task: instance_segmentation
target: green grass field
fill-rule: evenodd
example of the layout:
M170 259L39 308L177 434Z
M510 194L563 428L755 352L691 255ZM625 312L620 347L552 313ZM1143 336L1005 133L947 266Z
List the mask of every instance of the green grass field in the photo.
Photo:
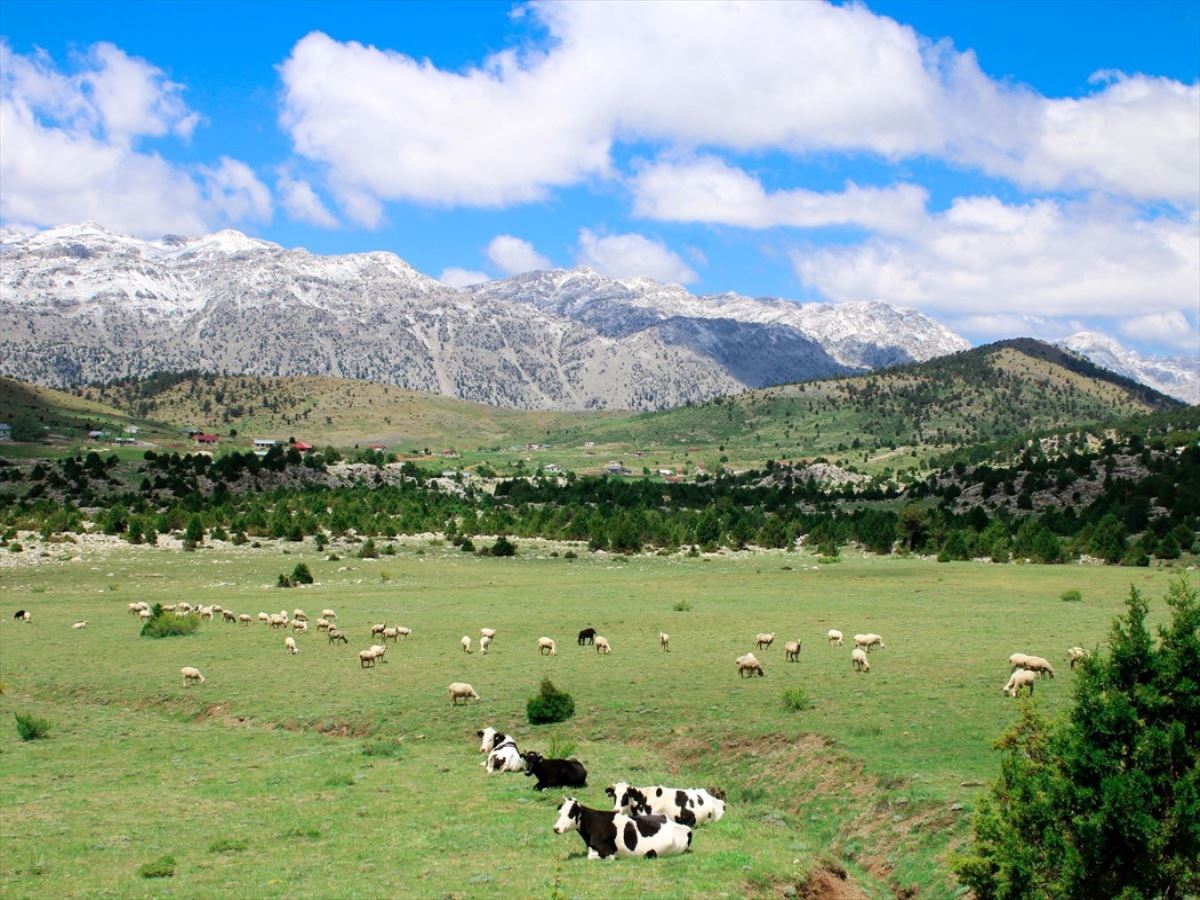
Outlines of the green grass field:
M84 549L54 544L39 563L3 569L0 590L0 892L7 897L92 896L771 896L822 868L843 868L872 897L916 887L923 898L955 895L944 853L965 838L979 786L996 774L991 742L1016 715L1017 704L1001 695L1010 652L1022 650L1051 658L1059 678L1038 685L1040 707L1055 714L1070 701L1069 645L1101 646L1132 582L1152 599L1152 624L1162 618L1168 571L1077 566L995 566L847 556L836 565L785 552L713 558L555 558L528 542L517 559L489 561L410 539L393 559L328 561L309 546L204 549L192 554L160 549ZM488 724L515 734L522 747L546 752L551 740L570 741L590 773L581 801L605 808L604 787L617 780L724 788L730 803L725 819L697 830L691 853L673 859L588 862L579 836L551 833L560 790L538 795L523 775L485 775L475 731ZM317 632L297 636L301 655L287 657L279 631L212 622L190 637L144 640L125 605L139 600L220 604L239 613L333 607L352 642L334 648ZM544 674L576 697L577 717L557 726L526 725L523 708ZM375 670L360 670L355 653L371 644L369 624L384 621L414 628ZM759 653L767 677L739 681L732 662L761 630L778 632L775 648ZM879 631L888 647L872 653L870 674L851 672L849 637L856 631ZM24 742L17 737L13 712L40 714L54 725L47 740ZM463 654L457 642L486 625L499 631L489 656ZM318 584L289 591L272 586L299 561L308 562ZM592 624L614 645L610 658L575 645L575 633ZM451 708L445 685L470 681L483 698L480 704ZM174 878L142 879L137 868L169 853L177 862ZM784 708L781 692L802 685L814 706L798 713ZM208 683L184 688L178 672L183 664L200 667ZM558 640L558 657L539 657L534 646L542 634ZM783 642L803 639L800 662L784 663ZM846 632L847 647L829 647L822 638L830 626ZM21 606L33 610L31 625L11 620ZM670 654L656 645L660 629L671 633ZM1080 604L1058 599L1070 587L1083 593Z

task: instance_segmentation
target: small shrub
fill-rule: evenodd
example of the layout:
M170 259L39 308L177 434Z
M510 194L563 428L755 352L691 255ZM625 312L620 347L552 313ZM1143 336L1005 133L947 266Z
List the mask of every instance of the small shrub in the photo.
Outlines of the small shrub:
M327 561L340 561L341 557L336 553L332 553L327 556Z
M396 548L394 544L390 543L383 548L383 554L389 556L396 556Z
M159 638L188 635L196 631L200 624L200 617L196 613L180 616L162 609L160 604L155 604L152 610L152 617L145 622L140 632L142 637Z
M301 562L296 565L292 574L292 580L297 584L311 584L315 581L309 568L305 563Z
M563 559L573 560L578 558L578 554L573 550L567 550L563 555Z
M1063 592L1060 597L1061 601L1066 602L1079 602L1083 599L1080 591L1075 589L1071 589Z
M516 555L517 551L517 545L510 541L505 536L501 535L492 546L490 550L490 555L494 557L511 557Z
M248 538L244 531L239 530L232 536L231 541L235 546L240 546L244 545L248 542Z
M740 790L740 799L742 803L749 804L757 803L766 797L766 789L761 787L747 787Z
M823 555L818 557L818 563L824 565L835 564L841 562L840 557L834 556Z
M284 832L280 837L287 838L300 838L317 839L321 837L321 832L317 828L297 826Z
M276 586L279 588L291 588L295 585L293 578L283 573L279 573Z
M693 605L686 599L681 599L672 604L672 609L681 612L691 611L693 609Z
M785 688L782 693L782 700L786 709L793 712L803 711L812 708L813 703L803 688L794 686Z
M371 740L365 742L362 749L363 755L371 757L392 758L397 758L403 755L403 743L397 738Z
M329 787L335 787L354 786L357 780L354 774L331 775L324 784Z
M373 559L378 558L379 552L373 539L369 537L362 545L358 551L357 556L362 559Z
M183 540L181 548L183 552L195 552L197 548L197 542L189 539Z
M475 546L473 542L470 538L464 537L459 543L459 549L463 552L475 552Z
M550 740L546 754L547 758L560 759L570 758L576 749L575 742L555 736Z
M15 541L9 544L8 548L10 552L17 553L22 552L24 549L22 545L18 542Z
M209 851L215 853L239 852L247 849L248 845L245 840L237 840L225 838L221 838L209 845Z
M384 569L379 571L379 576L382 583L389 583L392 579L392 573L388 570Z
M175 873L176 862L173 856L165 855L151 862L143 865L138 869L138 874L144 878L154 878L173 877Z
M567 693L560 691L547 679L542 679L539 694L529 699L526 706L527 718L531 724L544 724L561 722L572 717L575 711L574 699Z
M52 724L47 720L28 714L14 713L18 734L23 741L30 741L46 738Z
M37 594L41 594L46 592L46 588L43 584L32 588L31 593Z

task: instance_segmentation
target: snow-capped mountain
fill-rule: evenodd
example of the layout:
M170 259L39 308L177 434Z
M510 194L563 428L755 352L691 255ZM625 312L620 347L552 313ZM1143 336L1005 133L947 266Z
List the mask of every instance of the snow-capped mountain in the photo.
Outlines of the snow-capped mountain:
M1086 357L1095 364L1190 404L1200 403L1200 347L1195 356L1165 357L1145 357L1135 351L1127 349L1110 337L1092 332L1080 332L1059 342L1060 346Z
M663 408L754 387L847 373L899 362L918 361L967 348L967 342L916 312L877 303L805 305L726 294L698 298L681 287L642 279L612 280L587 269L536 272L459 291L424 275L393 254L382 252L321 256L226 231L195 238L167 236L152 242L118 235L90 223L35 233L0 231L0 373L57 386L183 369L264 375L324 374L390 383L498 405L531 408Z

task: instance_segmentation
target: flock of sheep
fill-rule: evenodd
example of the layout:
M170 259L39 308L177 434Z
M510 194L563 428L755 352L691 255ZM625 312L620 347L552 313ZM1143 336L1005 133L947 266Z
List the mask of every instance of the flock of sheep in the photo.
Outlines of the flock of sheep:
M1009 664L1013 668L1009 678L1001 693L1016 698L1022 688L1026 688L1029 695L1033 694L1035 682L1040 677L1055 678L1055 673L1049 661L1042 657L1021 653L1012 653L1009 658ZM1086 649L1077 646L1068 649L1067 656L1072 671L1079 661L1090 655Z

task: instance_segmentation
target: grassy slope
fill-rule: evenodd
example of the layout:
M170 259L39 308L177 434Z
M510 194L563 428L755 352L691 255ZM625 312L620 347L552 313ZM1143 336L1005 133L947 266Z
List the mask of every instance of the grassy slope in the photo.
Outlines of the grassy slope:
M879 897L887 879L935 898L953 895L941 854L964 834L978 783L995 775L994 739L1017 710L1000 692L1013 650L1042 653L1061 666L1058 679L1039 685L1040 704L1051 713L1065 708L1072 678L1061 657L1069 645L1101 645L1132 578L1152 600L1153 619L1162 616L1165 572L1085 567L1017 567L856 558L815 570L812 557L778 554L714 559L481 559L409 543L394 560L330 562L313 551L123 549L58 564L61 546L41 566L7 570L0 584L0 677L8 686L0 701L0 894L25 895L194 895L284 896L549 894L554 883L568 896L631 894L745 896L796 882L824 858L839 860ZM692 852L682 859L597 865L583 858L580 838L550 833L558 791L536 796L523 776L485 776L473 732L487 723L515 732L523 745L544 751L552 735L572 740L591 774L583 802L602 807L604 786L614 780L724 786L732 804L726 820L698 831ZM286 657L279 632L214 623L189 638L143 641L124 607L131 599L186 599L256 613L261 609L335 607L352 644L334 649L319 635L300 636L301 656ZM524 724L523 705L544 673L575 695L579 712L569 723L535 729ZM889 647L873 654L870 675L852 674L848 651L822 642L828 627L881 632ZM385 620L415 628L376 671L360 671L353 654L369 643L367 624ZM740 681L731 661L760 629L780 632L776 648L763 653L767 678ZM11 712L42 713L56 725L51 740L27 744L16 739ZM268 586L303 558L319 578L314 587L284 592ZM176 878L160 883L138 879L136 867L169 852L180 862ZM491 655L463 655L457 639L486 624L499 630ZM475 707L451 709L444 688L451 680L471 681L485 700ZM611 658L574 646L574 632L595 624L614 644ZM816 703L807 713L786 712L779 692L801 684ZM363 755L366 736L400 742L395 758ZM177 671L184 664L200 666L209 684L184 690ZM784 664L781 643L795 636L805 640L799 664ZM542 633L559 639L559 657L540 658L533 647ZM246 841L241 853L210 850L218 839ZM1082 590L1084 603L1064 604L1057 597L1069 587ZM12 622L17 607L33 609L33 625ZM669 630L673 652L660 653L654 636ZM675 599L689 599L692 611L673 611Z

